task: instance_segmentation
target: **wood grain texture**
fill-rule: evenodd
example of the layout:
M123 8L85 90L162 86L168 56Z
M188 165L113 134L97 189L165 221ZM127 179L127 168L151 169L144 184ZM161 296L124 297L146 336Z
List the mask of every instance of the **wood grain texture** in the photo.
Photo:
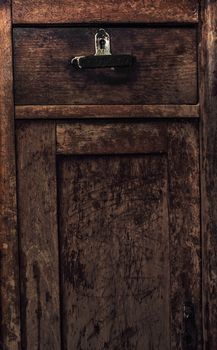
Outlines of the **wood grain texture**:
M85 156L64 158L59 160L59 201L62 291L63 321L63 350L78 349L91 349L98 350L105 349L170 350L169 327L169 290L170 286L169 259L169 238L167 204L167 164L165 156L109 156L89 157Z
M52 122L48 124L39 122L31 123L20 122L16 127L18 158L18 200L19 220L20 242L20 254L21 300L22 322L22 350L61 350L60 337L59 291L58 243L56 201L55 134L55 124Z
M200 223L199 158L199 134L197 121L175 122L110 122L100 121L57 123L57 149L59 153L60 139L67 147L57 159L59 218L60 268L61 284L62 346L64 350L75 349L100 349L108 347L115 348L182 350L183 314L183 303L190 300L195 304L198 335L198 350L202 350L201 303L201 246ZM23 340L23 349L60 349L59 336L59 305L57 247L56 216L56 204L55 130L53 122L18 122L17 130L18 152L19 205L21 261ZM163 150L155 145L161 139L164 134ZM143 144L149 145L147 155ZM130 154L130 144L134 153Z
M73 119L80 118L84 119L91 118L199 118L199 105L49 105L28 105L24 106L15 106L15 119Z
M217 118L216 114L217 108L217 44L216 40L217 32L217 1L206 0L202 2L202 19L203 23L201 41L201 82L200 86L201 100L201 177L202 209L203 266L203 304L204 326L204 349L215 349L217 342L217 234L217 163Z
M171 267L170 265L171 281L171 349L178 350L183 350L182 343L183 321L183 304L187 301L192 301L195 305L198 336L198 343L197 350L202 349L201 291L201 241L200 218L200 209L199 142L199 136L198 123L172 123L168 124L168 162L169 184L168 198L169 202L170 250Z
M85 123L72 123L74 124L60 123L57 124L57 154L108 154L141 153L162 153L167 151L167 134L166 125L151 123L145 125L141 123L120 122L116 123L113 122L105 124L102 120L94 123L89 121Z
M14 130L13 85L12 60L11 13L11 1L1 1L0 4L0 278L1 282L0 287L0 348L3 350L16 350L20 349L20 330L19 307L19 277L17 223L16 190L15 148L14 145Z
M108 28L112 42L112 51L116 54L132 54L137 58L133 67L116 70L106 69L95 69L77 70L71 66L70 61L74 56L94 54L94 37L97 28L79 27L72 28L14 28L15 99L15 103L19 105L88 104L176 104L197 104L198 100L197 85L197 32L195 27L183 28L175 28L171 27L159 28L130 27Z
M198 0L180 0L177 2L173 0L157 0L153 1L149 0L126 0L106 0L102 1L98 0L88 0L90 1L80 0L75 1L65 0L61 1L55 0L51 1L47 0L13 0L13 19L15 23L56 23L107 22L149 22L198 22L198 9L199 5Z
M140 141L132 156L110 155L106 157L102 155L107 146L105 134L99 140L91 133L95 126L95 134L102 134L95 124L79 127L75 124L60 124L57 128L57 144L59 139L64 139L64 131L74 128L75 134L71 133L67 140L73 140L63 154L84 154L80 156L60 158L59 179L60 224L62 237L62 255L61 269L63 277L62 284L62 295L64 328L64 350L70 348L69 344L79 348L95 349L95 339L101 339L98 331L102 325L98 322L94 323L96 313L94 314L94 306L82 298L90 298L89 290L91 294L95 288L91 282L96 282L97 290L101 298L100 289L105 279L98 281L96 272L104 265L100 261L100 250L99 245L95 256L92 240L102 243L101 234L106 236L106 228L112 226L112 220L106 221L110 210L119 212L118 206L112 205L107 207L113 174L117 181L118 188L125 185L124 176L118 177L115 171L120 168L120 161L129 176L133 162L137 162L137 158L143 160L144 155L139 156L134 153L142 152L143 143ZM168 184L167 195L169 218L169 258L170 286L170 333L172 350L182 350L183 319L184 303L190 301L195 304L198 339L197 349L202 349L201 284L201 241L200 218L199 143L199 134L198 123L194 122L157 122L158 128L168 126L168 144L164 154L167 152L167 162L168 170L161 179L165 176ZM129 154L129 149L124 144L124 138L130 140L130 132L123 134L117 126L117 131L121 136L118 141L114 137L113 152L110 145L109 153L123 152L122 147ZM117 344L120 349L121 340L120 331L116 338L111 337L111 345ZM154 149L151 133L144 137L149 143L149 147ZM148 177L147 173L152 166L147 164L144 171L144 183ZM139 334L132 334L132 339L124 338L136 349L133 337ZM138 342L138 349L146 349L147 344ZM90 315L88 324L84 324L85 312ZM117 190L112 190L111 201L115 198ZM160 167L156 165L156 182L159 177L158 171ZM124 203L130 208L131 199L127 199ZM98 156L83 156L90 153L100 154ZM137 205L135 213L140 212L141 205ZM165 343L162 349L170 349L169 345ZM152 154L149 159L151 163L156 156ZM134 235L136 231L133 226L129 224ZM92 149L92 140L98 146ZM128 227L126 218L122 227ZM143 128L147 130L148 123L144 123ZM107 332L103 330L102 337L107 336ZM140 192L146 194L140 182L142 188ZM96 269L94 269L94 259L96 259ZM121 228L122 223L119 216L119 224ZM131 131L132 140L136 139ZM98 191L105 194L100 197ZM110 265L105 260L106 268ZM111 252L116 250L112 245ZM71 146L75 142L77 148ZM122 232L119 227L116 232ZM116 244L112 238L111 244ZM98 275L105 277L106 273ZM102 205L98 203L102 198ZM152 210L153 216L157 212ZM101 218L100 225L97 218ZM115 264L117 269L121 265ZM155 342L153 346L158 349ZM131 130L136 130L135 125ZM126 195L131 195L130 190ZM151 227L150 222L146 227ZM113 269L113 274L118 270ZM109 311L109 306L104 308ZM134 141L128 143L134 145ZM107 342L104 337L102 341ZM142 124L140 128L142 133ZM153 131L154 127L150 125ZM88 126L90 131L88 135ZM80 131L80 140L78 136Z

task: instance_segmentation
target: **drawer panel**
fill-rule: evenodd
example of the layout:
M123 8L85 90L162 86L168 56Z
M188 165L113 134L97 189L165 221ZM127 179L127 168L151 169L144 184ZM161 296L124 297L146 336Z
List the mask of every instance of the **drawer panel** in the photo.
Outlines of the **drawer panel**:
M13 19L15 23L56 23L89 22L174 22L197 22L198 18L198 0L181 0L177 1L171 0L132 0L106 0L102 1L98 0L79 0L75 1L65 0L60 1L56 0L51 1L45 0L13 0Z
M104 69L94 69L76 70L71 66L70 59L75 56L94 54L94 38L97 28L76 27L72 28L14 28L15 85L15 101L17 105L76 104L139 104L197 104L197 31L195 27L182 28L170 27L157 28L151 27L112 27L106 29L110 33L113 54L131 54L137 59L132 68L124 68L118 70Z

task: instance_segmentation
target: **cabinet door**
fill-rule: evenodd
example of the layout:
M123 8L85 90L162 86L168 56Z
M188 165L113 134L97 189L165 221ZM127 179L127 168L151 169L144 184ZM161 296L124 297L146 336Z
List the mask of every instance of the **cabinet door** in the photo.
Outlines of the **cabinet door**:
M17 122L18 182L18 207L19 211L21 296L23 349L83 350L120 349L154 350L201 349L201 258L198 136L198 126L196 122L163 122L125 121L117 122L100 120L81 122ZM189 305L193 305L195 316L185 317Z

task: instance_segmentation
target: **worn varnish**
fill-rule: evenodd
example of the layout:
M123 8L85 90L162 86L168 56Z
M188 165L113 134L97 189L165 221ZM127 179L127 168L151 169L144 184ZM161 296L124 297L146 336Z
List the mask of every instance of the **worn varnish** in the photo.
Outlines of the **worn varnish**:
M98 0L88 0L90 1L80 0L75 1L65 0L61 1L55 0L51 2L47 0L36 0L13 0L13 21L16 23L56 23L107 22L179 22L198 22L198 14L199 0L181 0L177 1L171 0L157 0L153 1L149 0L106 0L102 1Z
M138 28L123 27L119 28L108 28L111 38L113 53L121 54L125 53L135 55L136 61L132 68L115 70L105 69L77 70L70 65L70 60L75 56L94 54L94 36L97 28L77 27L73 28L14 28L15 100L17 105L53 104L57 105L72 104L157 104L194 104L198 103L197 84L197 49L196 28L192 27L188 28Z
M56 196L55 127L54 123L21 123L17 124L16 132L18 159L18 198L19 220L20 250L21 305L22 335L22 350L60 350L60 323L59 300L59 280L58 247Z
M167 173L165 157L153 156L108 156L90 157L82 157L64 158L59 160L59 217L61 260L63 323L63 349L100 349L169 349L170 340L169 335L169 289L170 283L169 260L169 237L167 203Z
M217 32L217 5L216 1L207 0L203 1L202 14L202 19L204 24L201 35L201 87L200 91L201 95L201 151L201 171L202 213L202 229L203 239L202 243L203 249L203 304L204 326L204 349L215 349L217 342L217 238L216 234L217 230L217 144L217 118L216 114L217 108L217 44L216 40Z
M19 286L18 284L19 278L17 223L16 186L15 152L14 141L14 123L13 92L12 53L11 22L11 1L1 1L0 4L0 349L5 350L16 350L20 349L20 324L19 301Z

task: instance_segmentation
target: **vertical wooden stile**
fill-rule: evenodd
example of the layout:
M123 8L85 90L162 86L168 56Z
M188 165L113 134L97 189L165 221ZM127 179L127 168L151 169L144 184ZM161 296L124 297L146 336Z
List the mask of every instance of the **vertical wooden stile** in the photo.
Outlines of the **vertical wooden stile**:
M20 257L20 287L22 335L22 350L61 350L60 338L59 281L57 215L56 205L57 201L56 194L56 155L55 132L55 122L33 122L20 122L16 124L17 169L18 198L19 235L20 247L19 251Z
M216 267L217 265L217 37L217 1L205 0L202 3L202 14L201 69L200 99L201 101L201 181L202 213L201 217L202 227L203 267L203 316L204 322L203 326L204 338L204 349L215 349L217 342L217 271Z
M14 117L13 94L12 54L11 21L11 0L0 1L0 214L0 273L1 285L0 289L1 305L1 318L0 323L1 327L0 340L0 348L3 350L16 350L20 349L20 333L19 300L19 283L18 278L19 274L18 261L17 217L16 198L16 175L15 158L14 135Z

